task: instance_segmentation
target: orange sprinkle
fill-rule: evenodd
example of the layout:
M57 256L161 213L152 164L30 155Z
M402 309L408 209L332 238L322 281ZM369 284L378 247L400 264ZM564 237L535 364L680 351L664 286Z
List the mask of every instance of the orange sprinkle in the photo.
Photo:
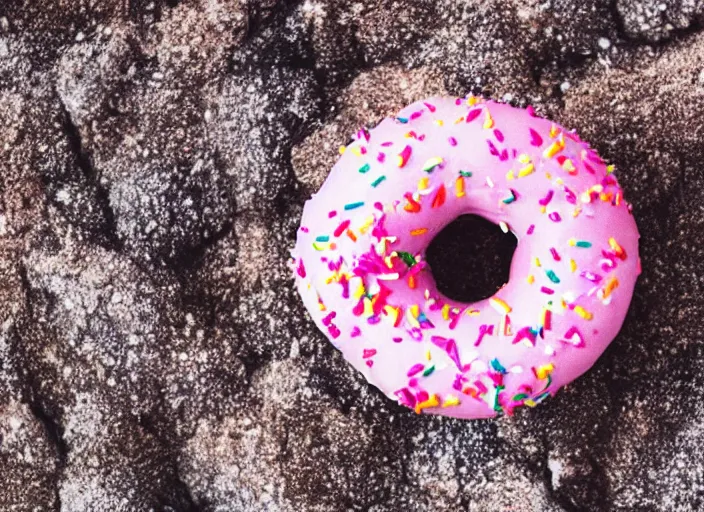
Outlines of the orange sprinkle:
M549 134L551 138L555 138L558 135L559 131L558 127L553 123L551 126Z
M613 237L609 237L609 244L611 248L616 254L620 259L624 260L626 257L624 249L621 247Z
M603 294L603 298L608 298L615 289L619 286L619 282L617 278L613 277L612 277L604 288Z
M564 144L560 144L558 141L554 141L549 147L544 150L543 156L546 158L552 158L557 154L564 149Z
M409 274L408 279L408 285L410 289L415 289L416 287L416 282L415 275L411 274Z
M551 374L555 367L553 363L547 363L549 364L542 365L536 368L535 371L536 377L539 379L545 379Z
M411 230L410 233L413 236L419 236L424 234L427 233L428 229L429 228L419 228L417 229Z
M429 399L423 402L416 404L415 411L418 415L424 409L433 407L437 407L440 404L438 394L433 394Z
M354 242L358 241L357 240L357 238L353 231L352 232L349 228L346 232L346 235Z
M465 117L463 116L459 118L454 122L454 124L458 124L462 123L465 119Z

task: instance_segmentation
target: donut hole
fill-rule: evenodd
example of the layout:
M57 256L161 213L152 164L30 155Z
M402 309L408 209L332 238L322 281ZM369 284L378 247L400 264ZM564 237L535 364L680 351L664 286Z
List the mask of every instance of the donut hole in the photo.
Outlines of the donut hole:
M445 227L431 242L426 252L426 260L433 274L438 290L448 298L462 302L475 302L492 296L504 285L508 282L511 263L517 243L515 236L510 233L506 234L495 224L477 215L467 214L459 217Z

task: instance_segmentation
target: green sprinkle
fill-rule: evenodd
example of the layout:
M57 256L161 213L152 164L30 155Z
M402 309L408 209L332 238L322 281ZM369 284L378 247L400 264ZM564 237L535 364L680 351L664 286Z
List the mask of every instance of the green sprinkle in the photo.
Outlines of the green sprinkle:
M583 248L588 248L592 247L592 243L587 241L577 241L575 245L578 247Z
M417 263L413 255L407 252L399 251L398 250L397 254L404 262L407 266L411 267L415 265Z
M526 399L529 398L529 395L524 393L519 393L514 396L512 400L515 401L521 401Z
M435 368L435 366L433 365L431 366L425 370L424 370L422 375L425 377L426 377L430 375L434 372Z
M322 236L318 236L316 239L317 242L328 242L329 240L329 236L327 235L320 235Z
M368 162L361 167L359 168L359 172L363 174L368 172L371 168L370 164Z
M344 210L348 211L351 210L358 208L364 205L364 202L354 202L356 203L351 203L347 204L344 206Z
M493 369L498 372L502 374L504 374L507 372L505 368L501 365L497 358L494 358L490 363Z
M499 397L500 393L505 387L504 385L500 385L496 387L496 392L494 400L494 410L497 411L501 411L502 409L500 404L499 403Z
M560 280L553 270L546 270L546 274L547 276L553 283L558 284L560 283Z
M380 184L387 178L385 177L387 176L383 175L379 177L371 183L371 186L375 188Z
M473 173L469 171L466 171L460 170L459 173L462 177L468 177L466 178L472 177Z

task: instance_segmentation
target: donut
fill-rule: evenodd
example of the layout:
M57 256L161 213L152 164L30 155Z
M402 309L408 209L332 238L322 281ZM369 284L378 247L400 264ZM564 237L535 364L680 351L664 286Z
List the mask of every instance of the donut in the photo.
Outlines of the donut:
M613 170L574 132L536 115L531 107L524 109L470 95L464 98L435 97L406 106L395 118L386 118L374 129L360 129L342 153L321 188L306 202L290 262L302 300L315 323L347 360L388 397L418 412L462 418L485 418L511 413L520 406L532 407L588 370L616 336L624 321L640 269L637 225ZM474 303L455 301L439 292L424 255L432 239L448 224L462 214L475 214L491 221L517 238L508 281L495 295Z

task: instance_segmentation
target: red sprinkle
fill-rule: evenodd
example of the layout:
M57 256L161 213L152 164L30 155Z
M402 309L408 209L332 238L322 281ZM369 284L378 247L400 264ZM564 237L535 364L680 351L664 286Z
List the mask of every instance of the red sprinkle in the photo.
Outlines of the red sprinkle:
M334 236L337 237L341 236L350 225L351 221L348 219L344 221L335 229L334 234Z

